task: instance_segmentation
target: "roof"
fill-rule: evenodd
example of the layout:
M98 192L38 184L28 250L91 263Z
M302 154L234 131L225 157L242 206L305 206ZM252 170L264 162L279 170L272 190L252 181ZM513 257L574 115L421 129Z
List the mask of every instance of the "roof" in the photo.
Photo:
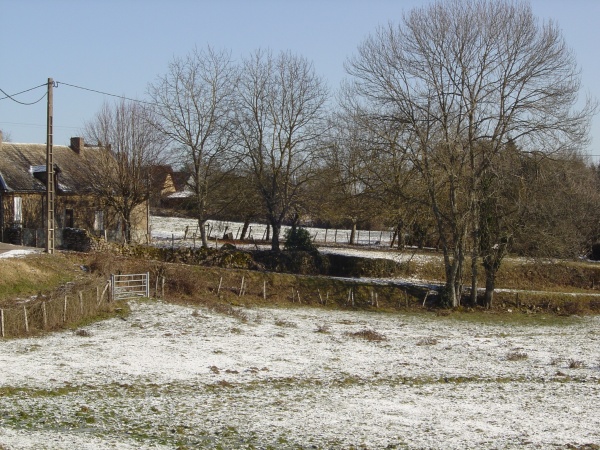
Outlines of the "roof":
M187 171L180 171L178 172L173 172L172 176L176 191L180 192L185 190L189 188L188 183L191 177L191 173Z
M46 161L46 144L25 144L5 142L0 142L0 189L10 192L34 193L46 191L45 183ZM91 167L102 167L99 163L102 157L109 150L99 147L83 147L77 152L70 147L61 145L53 145L53 160L57 177L58 190L64 193L84 193L91 192L88 173Z
M170 165L153 165L146 168L146 170L149 173L150 181L153 185L163 187L167 181L168 177L173 175L173 170Z

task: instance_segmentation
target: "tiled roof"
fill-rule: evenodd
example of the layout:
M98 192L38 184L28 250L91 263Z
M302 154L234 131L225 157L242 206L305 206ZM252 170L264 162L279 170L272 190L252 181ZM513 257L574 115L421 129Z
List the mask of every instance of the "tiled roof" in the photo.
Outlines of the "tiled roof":
M15 192L45 192L45 182L46 144L25 144L2 142L0 146L0 189ZM83 193L90 192L89 174L94 168L101 167L100 160L106 156L107 149L96 147L83 147L78 153L68 146L53 145L53 159L57 175L58 189L64 193Z

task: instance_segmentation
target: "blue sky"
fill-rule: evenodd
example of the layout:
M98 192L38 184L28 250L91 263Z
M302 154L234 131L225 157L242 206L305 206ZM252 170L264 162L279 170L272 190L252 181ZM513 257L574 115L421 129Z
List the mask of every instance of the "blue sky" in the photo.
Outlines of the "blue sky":
M233 58L240 58L259 48L269 48L274 51L290 50L312 61L317 72L324 77L333 93L345 75L343 64L362 41L380 25L399 21L404 11L428 3L428 0L245 0L6 0L0 0L0 89L12 94L43 84L51 77L60 84L54 91L54 144L68 144L70 136L77 136L86 120L90 120L109 97L66 86L60 82L144 100L147 84L166 72L173 56L184 56L196 46L231 50ZM581 68L584 91L600 98L600 60L598 49L600 42L600 0L533 0L531 4L535 14L541 18L555 20L562 29L568 44L575 52ZM46 142L46 100L31 106L20 105L7 98L0 101L0 127L15 142ZM593 122L592 143L586 152L600 158L600 116ZM40 88L16 97L21 102L32 102L44 95L44 88Z

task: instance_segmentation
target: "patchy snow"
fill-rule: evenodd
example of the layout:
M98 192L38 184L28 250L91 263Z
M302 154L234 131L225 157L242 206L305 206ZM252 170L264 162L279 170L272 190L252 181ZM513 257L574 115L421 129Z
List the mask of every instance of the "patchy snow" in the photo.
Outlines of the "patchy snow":
M200 235L197 220L173 217L151 216L151 231L153 239L158 240L172 239L179 240L183 239L186 229L188 230L187 237L188 242L183 245L191 245L194 233L197 237ZM350 230L341 229L337 230L318 228L306 227L314 241L318 243L332 243L347 244L349 240ZM372 231L358 230L356 238L357 244L375 247L389 246L393 233L389 231ZM236 240L240 236L243 224L238 222L218 221L207 221L207 229L213 240L216 236L220 240L225 232L231 232ZM251 223L246 238L260 240L266 237L266 224ZM282 237L289 227L283 226L281 232Z
M560 325L519 325L464 322L444 317L340 311L312 308L276 309L242 309L235 315L222 315L206 309L148 301L131 303L132 313L126 320L115 318L85 327L86 333L60 332L47 336L0 342L0 447L11 449L161 449L184 448L400 448L562 448L600 442L600 345L600 317L576 319ZM387 340L370 341L351 335L360 330L374 330Z
M11 250L1 253L0 254L0 259L3 258L10 258L19 257L35 253L38 253L42 250L38 249L32 249L25 249Z

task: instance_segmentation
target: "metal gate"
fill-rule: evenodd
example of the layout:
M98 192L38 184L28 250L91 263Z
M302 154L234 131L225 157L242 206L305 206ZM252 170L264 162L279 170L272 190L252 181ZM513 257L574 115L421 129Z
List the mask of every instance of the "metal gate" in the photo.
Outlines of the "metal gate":
M132 299L144 297L149 298L149 273L144 273L142 274L133 274L117 275L111 274L111 290L112 294L111 297L113 301L128 299Z

